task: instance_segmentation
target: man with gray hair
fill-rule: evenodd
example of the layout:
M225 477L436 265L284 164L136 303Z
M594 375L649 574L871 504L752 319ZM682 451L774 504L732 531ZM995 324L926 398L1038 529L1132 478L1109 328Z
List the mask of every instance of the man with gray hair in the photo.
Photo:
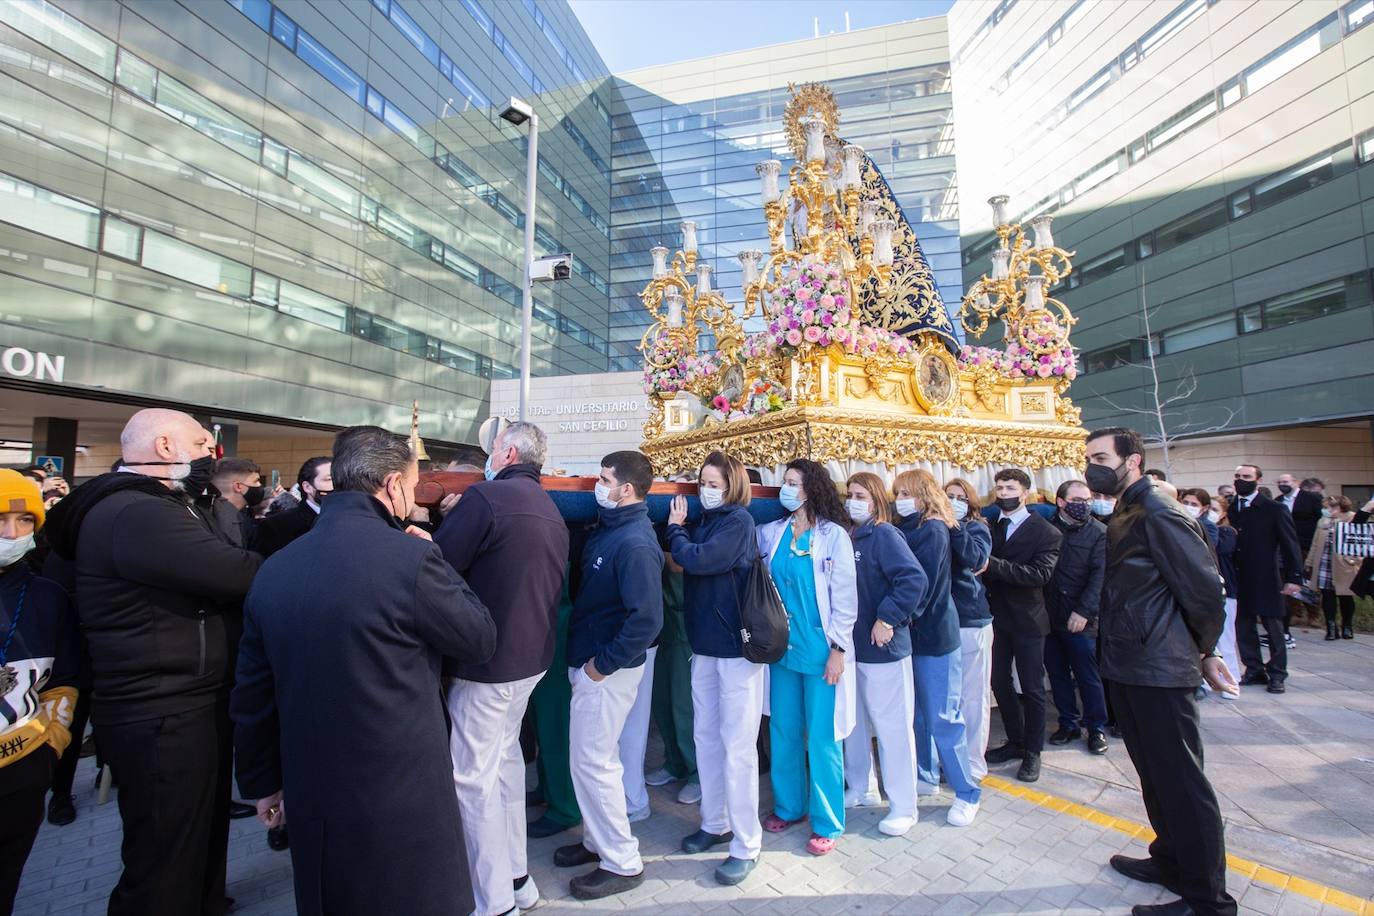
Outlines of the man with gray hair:
M258 555L227 542L189 501L206 490L213 472L213 436L189 415L169 409L145 409L133 415L121 434L122 459L117 470L92 478L55 506L46 525L55 555L71 565L78 618L88 645L94 687L92 709L103 756L119 778L123 871L107 905L110 916L180 913L212 915L224 913L230 791L231 733L227 710L242 603L261 561Z
M441 803L452 790L452 771L440 684L441 658L477 666L492 657L496 633L490 614L423 533L404 522L414 507L418 465L405 438L366 425L338 433L332 455L333 489L309 535L296 539L267 559L246 601L244 633L230 709L237 727L238 781L244 797L257 799L258 816L270 827L280 826L288 814L297 911L302 914L388 912L433 916L470 912L472 905L465 872L454 867L462 855L462 828L457 805Z
M468 488L436 532L435 539L445 558L468 582L491 612L497 627L497 651L488 663L446 665L448 706L453 727L450 740L456 793L466 835L467 862L473 885L476 916L488 916L533 907L540 897L526 864L525 766L519 742L520 727L531 693L553 660L557 606L567 561L569 537L566 524L539 480L547 449L545 433L533 423L515 422L498 431L484 473L487 479Z

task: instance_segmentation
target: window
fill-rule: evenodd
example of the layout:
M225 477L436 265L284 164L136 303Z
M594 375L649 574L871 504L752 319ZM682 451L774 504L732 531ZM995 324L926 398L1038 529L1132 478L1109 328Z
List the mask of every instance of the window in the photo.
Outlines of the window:
M116 83L151 103L155 99L158 71L146 62L122 49L119 52L116 70Z
M1112 273L1124 267L1126 262L1125 252L1124 248L1117 248L1093 259L1085 262L1071 276L1078 275L1080 283L1086 283Z
M289 175L292 182L306 189L321 199L350 214L358 213L359 194L331 173L291 150L289 156Z
M245 265L212 252L188 244L159 232L145 231L142 248L142 265L146 268L237 298L248 299L251 294L251 269Z
M230 4L238 9L264 31L271 32L270 24L272 8L270 0L229 0Z
M1261 304L1253 304L1238 309L1236 314L1237 318L1238 333L1246 334L1263 330L1263 318L1262 314L1263 308Z
M365 107L373 116L379 119L383 118L384 108L384 101L381 95L372 87L367 85L365 95Z
M1264 326L1269 329L1309 320L1367 303L1369 299L1367 277L1363 274L1315 285L1299 291L1264 301Z
M1116 65L1113 63L1104 68L1082 85L1068 98L1067 109L1071 112L1084 104L1108 85L1112 81Z
M1332 13L1311 28L1275 51L1242 73L1245 95L1256 92L1290 72L1339 40L1340 36L1337 13Z
M285 177L288 171L288 149L265 135L262 139L260 162L271 171L280 176Z
M156 84L156 103L158 108L198 131L254 160L260 158L261 134L246 123L193 90L165 74L160 74Z
M1136 346L1131 340L1091 351L1087 351L1080 354L1080 359L1085 372L1093 372L1104 371L1131 364Z
M1136 256L1137 260L1143 260L1153 255L1155 251L1153 234L1147 234L1137 239L1136 244Z
M310 290L282 280L279 284L278 310L282 312L323 327L342 332L346 332L348 328L348 307L344 304Z
M487 33L489 37L493 37L495 33L494 23L490 17L476 0L462 0L463 6L467 9L479 26Z
M281 281L277 278L256 269L253 273L251 298L254 302L274 308L278 307Z
M297 29L296 24L280 10L273 6L272 15L271 32L272 36L285 46L293 51L296 49Z
M98 238L100 211L84 203L52 192L7 175L0 174L0 220L88 249L94 249Z
M1215 95L1210 93L1173 116L1146 135L1146 143L1149 150L1153 151L1172 141L1213 116L1217 108Z
M1374 0L1353 0L1345 4L1341 11L1345 33L1349 34L1374 21Z
M1210 4L1209 0L1185 0L1139 40L1138 45L1142 57L1146 56L1171 37L1203 14Z
M438 341L436 361L447 367L468 373L475 376L479 374L479 362L477 354L465 348L443 341Z
M1357 160L1360 165L1368 164L1374 157L1374 130L1366 130L1355 138L1356 156ZM1374 4L1374 0L1370 1Z
M0 4L0 20L33 39L109 80L114 77L117 45L98 32L44 0L29 0L25 2L6 1Z
M1161 332L1163 351L1170 354L1200 347L1235 337L1237 332L1235 322L1229 315L1191 323Z
M1240 78L1235 78L1223 85L1220 91L1220 101L1223 108L1233 105L1243 97Z
M299 31L298 36L297 55L322 76L359 104L363 104L365 96L366 84L354 71L339 60L304 31Z
M143 228L137 225L107 214L103 218L100 246L102 252L136 263L141 260Z
M1327 153L1256 183L1253 189L1255 210L1270 206L1331 180L1335 176L1334 155Z
M438 66L439 60L439 51L437 45L419 25L404 11L399 3L392 0L390 6L389 19L397 29L431 64Z
M1253 203L1250 188L1231 194L1228 200L1229 210L1232 219L1239 219L1249 214L1253 209Z
M1164 226L1154 232L1156 251L1161 252L1178 247L1227 223L1227 208L1220 202L1216 202Z

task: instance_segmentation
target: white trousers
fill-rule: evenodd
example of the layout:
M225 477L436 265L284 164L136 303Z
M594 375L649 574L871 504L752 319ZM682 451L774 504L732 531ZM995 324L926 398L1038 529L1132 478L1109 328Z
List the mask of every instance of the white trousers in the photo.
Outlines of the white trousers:
M628 811L637 811L647 808L650 803L645 777L644 766L651 715L654 669L657 647L650 647L647 652L641 681L618 744Z
M980 627L960 628L962 680L961 709L965 723L970 774L975 782L984 778L988 772L985 758L990 726L990 687L992 626L988 625Z
M1236 598L1226 598L1224 602L1225 615L1223 629L1217 643L1216 649L1222 656L1224 662L1234 678L1239 679L1244 672L1239 660L1236 639L1236 627L1237 605Z
M917 810L915 739L912 724L915 714L915 694L913 669L909 658L887 663L857 663L857 685L858 705L862 712L856 716L856 727L844 741L845 778L854 793L863 794L871 784L872 758L870 731L877 737L883 777L882 781L890 802L890 816L915 817Z
M639 875L643 868L638 841L630 831L618 744L645 671L642 666L621 669L597 682L592 681L581 666L568 669L572 690L570 709L570 769L576 797L583 819L583 845L599 856L601 869L625 876Z
M766 667L740 658L722 658L694 655L690 663L693 707L693 732L701 794L701 830L715 834L734 833L728 855L740 859L756 859L761 851L762 831L759 816L759 781L757 743L766 689Z
M538 675L518 681L505 683L485 683L455 679L448 689L447 704L452 723L450 739L455 789L465 836L466 859L471 878L477 916L500 914L514 908L513 879L527 875L526 844L525 765L519 741L521 723L531 693L543 675Z

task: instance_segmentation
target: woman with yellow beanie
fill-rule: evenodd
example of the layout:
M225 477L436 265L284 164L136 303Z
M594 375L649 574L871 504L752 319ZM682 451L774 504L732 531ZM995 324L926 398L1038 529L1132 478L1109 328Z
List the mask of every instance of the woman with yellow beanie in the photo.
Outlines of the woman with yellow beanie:
M75 631L69 600L64 590L54 582L34 575L24 557L33 549L35 533L42 527L46 513L36 482L12 470L0 469L0 812L0 916L11 913L22 870L43 818L44 801L54 766L72 739L69 730L76 698Z

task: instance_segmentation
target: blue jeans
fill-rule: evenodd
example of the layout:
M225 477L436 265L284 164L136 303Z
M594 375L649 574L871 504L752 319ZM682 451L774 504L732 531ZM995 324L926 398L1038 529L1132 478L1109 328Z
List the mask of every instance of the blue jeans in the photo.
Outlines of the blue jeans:
M1061 727L1070 730L1082 727L1105 731L1107 720L1106 701L1096 659L1096 640L1095 636L1053 630L1045 639L1044 664L1050 680L1053 697ZM1079 696L1082 701L1082 714L1079 713Z
M802 675L779 664L770 666L770 721L771 757L770 771L776 816L793 822L809 815L812 833L828 838L840 837L845 827L843 759L841 742L835 739L834 717L837 688L826 684L822 675Z
M915 676L916 706L915 724L919 782L938 787L941 767L957 798L968 803L979 803L981 792L972 777L969 764L965 724L961 710L962 677L961 650L957 649L942 656L913 655L911 659Z

